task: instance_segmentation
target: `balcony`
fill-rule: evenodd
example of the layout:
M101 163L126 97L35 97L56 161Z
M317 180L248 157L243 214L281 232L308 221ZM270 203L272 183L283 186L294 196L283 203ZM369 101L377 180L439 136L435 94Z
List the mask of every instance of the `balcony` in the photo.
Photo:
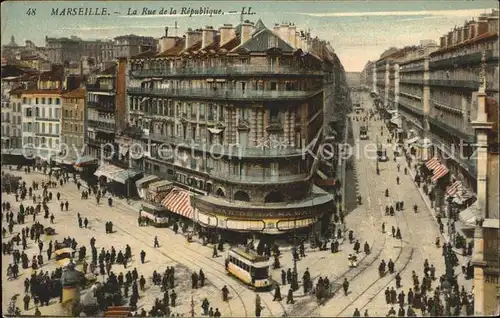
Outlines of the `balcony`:
M466 170L470 173L470 175L476 178L477 176L477 160L474 158L467 159L462 157L460 153L460 147L458 146L453 148L441 141L441 139L437 135L430 133L434 145L439 148L451 158L460 165Z
M440 130L445 132L450 135L455 136L467 142L473 143L475 140L475 136L471 129L460 129L450 125L447 121L441 119L437 116L428 116L428 120L431 125Z
M418 107L414 107L417 106L414 104L416 104L421 107L421 102L419 101L414 101L404 97L400 96L399 101L399 105L413 113L423 116L424 114L423 109Z
M40 132L35 132L36 137L37 136L44 137L59 137L59 134L57 133Z
M424 83L423 79L410 79L400 78L399 83L402 84L411 84L420 85L424 85Z
M109 122L94 120L89 120L87 121L89 128L93 128L109 132L114 132L115 130L115 123L113 122Z
M316 70L300 69L296 67L284 66L260 66L256 65L252 66L248 65L233 65L229 66L207 67L198 67L157 69L130 70L130 75L137 78L156 77L195 77L246 76L254 75L275 77L277 74L291 76L308 76L321 77L324 73L320 70Z
M422 65L418 66L408 67L403 67L399 69L399 73L403 73L418 72L424 72L424 66Z
M55 122L60 122L60 119L58 118L49 118L37 116L35 118L36 121L40 121Z
M215 90L207 88L143 88L138 87L134 88L130 88L127 90L130 95L146 95L162 97L177 97L208 100L250 100L254 101L275 100L301 100L306 99L320 93L322 89L311 91L272 91L250 90L222 89Z
M94 109L98 111L109 112L114 112L115 110L115 104L113 103L107 103L92 101L87 101L87 107L90 108Z
M308 174L304 173L295 175L279 175L269 176L271 175L263 176L254 176L236 175L229 173L225 172L221 172L212 170L208 174L212 177L221 180L233 182L239 182L249 184L249 183L258 184L262 183L266 184L271 183L288 183L292 182L303 181L308 178Z
M476 52L467 54L453 57L449 57L437 60L433 60L429 62L429 69L441 69L454 68L458 68L464 65L476 65L481 63L482 57L482 52ZM493 56L492 50L487 50L487 56Z
M158 142L162 144L169 144L174 147L165 147L165 149L174 149L178 148L191 149L202 152L209 152L214 154L232 157L262 158L269 157L279 157L284 158L292 156L302 156L304 152L300 149L279 147L273 148L268 147L256 148L240 148L235 145L233 146L229 146L217 144L211 144L208 142L198 139L189 140L176 136L167 136L157 133L151 133L147 136L143 136L143 140L150 140L153 142Z
M107 85L91 84L87 84L86 87L87 91L92 92L92 91L101 92L105 92L114 93L114 89L113 85Z
M464 89L474 90L478 90L479 86L480 86L480 82L475 80L447 80L449 79L443 80L432 79L430 80L429 81L429 85L432 86L450 87Z

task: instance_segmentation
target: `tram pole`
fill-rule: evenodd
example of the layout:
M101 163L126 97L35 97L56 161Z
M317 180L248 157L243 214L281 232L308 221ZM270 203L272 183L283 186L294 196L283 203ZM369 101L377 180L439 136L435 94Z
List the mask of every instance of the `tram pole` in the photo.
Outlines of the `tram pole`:
M297 263L297 259L295 256L297 252L296 235L296 219L294 219L294 248L293 246L294 254L293 253L294 266L292 276L292 280L291 289L295 291L299 289L298 282L298 276Z

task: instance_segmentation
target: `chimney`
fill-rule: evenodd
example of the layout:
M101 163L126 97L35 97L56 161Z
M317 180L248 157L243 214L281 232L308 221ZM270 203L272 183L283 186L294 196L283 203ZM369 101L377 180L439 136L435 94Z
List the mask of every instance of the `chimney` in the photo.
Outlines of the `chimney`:
M242 44L249 40L251 37L254 30L253 24L250 21L246 20L241 24L241 35L240 33L241 39L241 44Z
M216 35L216 30L214 30L212 26L206 26L206 28L202 30L202 49L208 46L213 43Z
M220 46L222 46L228 42L236 36L235 32L235 28L231 25L233 24L225 24L219 28L220 36Z
M290 25L289 28L288 40L286 41L294 48L296 48L297 45L296 40L296 26L294 25Z
M277 36L281 36L280 33L280 26L279 24L275 24L273 28L273 33L277 35Z
M288 43L289 43L289 25L284 23L280 25L279 36L281 39Z
M485 16L483 21L481 18L478 22L478 30L477 35L481 35L487 33L488 31L488 24L487 19Z
M192 29L188 29L188 31L186 34L185 50L186 49L187 49L193 45L201 40L202 34L201 32L197 30L193 31Z
M468 26L470 27L469 32L469 39L472 39L476 37L477 35L477 23L475 21L471 21L473 22Z

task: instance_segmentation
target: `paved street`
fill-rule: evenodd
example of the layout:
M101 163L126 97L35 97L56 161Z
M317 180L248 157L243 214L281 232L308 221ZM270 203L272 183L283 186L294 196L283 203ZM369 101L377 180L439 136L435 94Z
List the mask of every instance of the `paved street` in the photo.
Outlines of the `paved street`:
M361 154L355 156L353 168L347 175L355 174L355 180L348 180L347 190L357 188L364 201L346 216L346 224L363 246L365 241L369 243L373 253L366 255L359 253L360 265L356 268L349 269L347 255L353 252L351 244L344 242L339 253L333 254L328 251L306 251L307 256L298 262L299 280L307 267L315 284L320 276L328 278L336 291L333 297L322 306L318 306L314 295L304 295L302 288L294 293L296 303L288 306L285 302L288 286L282 286L281 291L284 301L272 302L273 291L259 293L262 301L262 316L281 316L285 313L290 316L350 316L357 307L362 313L367 309L371 317L385 315L390 307L385 302L384 290L395 285L394 274L379 277L378 266L382 259L388 262L391 258L395 263L396 271L401 272L404 293L411 287L411 274L414 269L421 278L425 258L436 267L436 276L443 274L444 266L440 248L435 248L434 239L440 235L435 221L426 207L409 175L403 173L404 159L392 160L392 151L388 149L389 161L380 164L380 176L376 175L376 160ZM82 201L75 184L70 182L61 187L50 190L54 193L62 192L61 200L68 200L70 204L69 212L61 212L56 199L49 203L50 210L55 216L55 228L58 234L53 237L42 236L44 243L52 239L60 241L65 237L75 237L80 246L87 245L91 237L96 238L96 249L115 247L119 252L128 244L132 247L133 258L127 269L114 265L112 270L116 273L125 272L136 267L140 274L147 278L146 290L140 293L138 309L145 308L148 312L156 299L164 297L159 287L151 285L152 270L164 271L167 266L176 266L176 291L179 296L177 307L171 308L174 313L190 315L192 297L197 315L201 312L201 301L207 296L211 307L219 309L223 316L254 316L256 293L225 273L223 257L212 258L212 245L204 246L197 243L188 243L182 234L175 235L170 229L160 229L152 227L137 227L137 202L127 203L115 198L113 208L108 207L105 199L97 206L94 196ZM18 305L22 309L23 280L31 275L31 269L21 270L19 279L7 281L6 271L2 272L4 284L3 298L7 299L19 292ZM380 141L385 141L388 132L384 127L384 137L380 137L381 121L371 121L369 125L370 140L359 141L360 148L375 142L377 133ZM191 271L204 271L209 283L203 288L191 290L190 279ZM395 200L404 200L405 210L393 216L385 216L385 205L394 205ZM22 172L12 172L22 176L29 186L33 180L38 181L48 180L48 176L34 172L27 175ZM58 301L52 300L51 306L39 308L43 314L57 315L62 314ZM285 269L293 266L291 252L283 252L280 262ZM89 229L78 228L77 213L89 220ZM39 250L33 241L29 241L27 252L29 260ZM230 290L230 302L223 302L220 290L225 284ZM399 240L390 235L391 226L400 227L403 239ZM105 234L104 224L108 221L113 221L116 232L112 234ZM4 196L4 200L11 203L15 212L20 209L12 194ZM344 296L341 285L345 277L350 281L349 295ZM57 267L54 260L45 263L41 270L50 272ZM352 120L354 139L358 140L360 122ZM142 249L146 252L146 264L140 264L139 254ZM280 283L280 268L272 271L274 280ZM159 238L160 248L153 248L153 239L156 234ZM48 227L50 221L38 215L36 219ZM3 264L11 263L12 257L8 255L2 255ZM367 94L363 99L366 107L372 105ZM412 208L415 203L419 206L419 213L415 214ZM28 226L33 223L30 215L25 219ZM32 301L28 314L33 314L34 306ZM399 174L402 184L396 185L396 178ZM383 221L387 231L384 235L381 230ZM390 195L387 199L384 194L385 189L389 190ZM401 173L397 173L397 164L401 164ZM13 236L19 232L19 227L15 226ZM3 305L4 311L9 301L4 301ZM26 201L25 206L33 203Z

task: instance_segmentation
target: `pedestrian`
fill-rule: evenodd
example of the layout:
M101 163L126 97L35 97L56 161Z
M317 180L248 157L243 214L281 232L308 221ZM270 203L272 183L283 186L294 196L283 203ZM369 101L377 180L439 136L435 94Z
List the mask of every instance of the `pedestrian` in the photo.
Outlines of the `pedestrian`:
M281 301L282 299L279 284L278 286L277 284L275 289L273 301Z
M54 224L54 217L55 219L53 212L50 217L50 223L53 224Z
M60 205L61 210L62 212L64 208L64 204L61 200Z
M146 254L143 249L140 254L141 262L143 265L145 261L145 259Z
M144 291L145 287L146 280L145 279L143 275L141 275L139 282L141 291Z
M177 296L175 290L172 290L171 295L170 293L171 307L175 307L176 305L176 300Z
M349 283L347 280L347 278L344 278L343 287L344 293L346 297L348 293Z
M396 177L397 185L401 184L400 183L400 179L399 176Z
M86 217L84 220L84 226L87 230L88 223L88 219Z
M200 285L202 287L204 286L205 280L205 275L202 269L200 269L198 277L199 277Z
M154 238L154 248L160 247L159 246L158 239L156 235Z
M69 205L69 203L66 199L65 205L66 211L68 211Z
M286 304L294 304L293 293L293 292L292 288L290 288L287 295L287 299Z
M213 251L212 258L214 258L218 257L218 254L217 249L214 243L213 247Z
M284 269L282 269L281 274L282 285L286 285L287 281L287 277L286 273Z
M26 293L23 299L24 305L24 310L27 311L29 310L29 303L31 298L30 297L27 293Z

